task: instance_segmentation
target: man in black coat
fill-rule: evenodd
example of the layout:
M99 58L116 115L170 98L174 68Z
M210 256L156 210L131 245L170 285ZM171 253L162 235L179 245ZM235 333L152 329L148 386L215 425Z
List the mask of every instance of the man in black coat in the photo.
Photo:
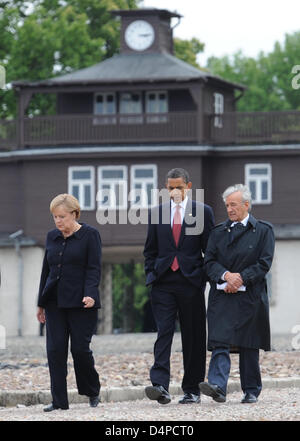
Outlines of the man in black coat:
M199 385L201 392L211 397L218 402L226 402L226 390L230 367L230 350L238 350L240 359L240 372L241 386L244 393L242 403L255 403L262 389L259 362L259 349L270 350L270 339L269 308L266 279L266 275L271 266L274 252L275 239L271 224L254 218L249 212L251 205L251 194L248 188L240 183L227 189L223 194L223 199L225 203L229 219L215 227L211 233L205 255L205 266L211 285L209 296L207 313L208 323L208 349L212 351L207 383L203 382Z
M153 385L146 388L146 395L151 399L156 400L161 404L166 404L170 402L170 396L168 392L170 377L170 354L176 319L178 314L181 331L183 352L184 374L182 385L184 396L179 402L183 404L190 403L198 403L200 399L199 382L203 381L205 374L206 352L206 322L204 293L206 278L203 267L203 255L205 251L209 234L214 224L214 218L212 210L209 206L193 201L187 197L187 192L192 186L187 172L182 169L173 169L167 174L166 184L171 200L151 210L148 227L148 232L144 250L146 279L146 285L152 285L151 294L151 302L158 331L157 339L154 348L154 364L150 371L150 378Z

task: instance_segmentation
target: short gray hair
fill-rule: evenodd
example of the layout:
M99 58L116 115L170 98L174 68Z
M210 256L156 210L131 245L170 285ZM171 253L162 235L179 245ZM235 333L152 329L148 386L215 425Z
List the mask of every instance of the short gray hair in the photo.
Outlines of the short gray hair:
M234 185L229 187L223 192L222 197L225 204L226 202L226 198L230 195L235 192L241 192L242 197L242 201L244 202L248 201L249 203L249 209L251 209L252 203L252 197L250 189L249 190L248 186L241 184L236 184Z

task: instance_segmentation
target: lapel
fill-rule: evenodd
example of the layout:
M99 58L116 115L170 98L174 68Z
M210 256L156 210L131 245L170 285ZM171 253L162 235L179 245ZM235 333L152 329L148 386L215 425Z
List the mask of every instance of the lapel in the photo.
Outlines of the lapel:
M175 243L173 236L173 234L171 224L171 200L169 203L161 205L161 210L159 215L160 217L160 225L163 230L165 233L168 240L175 246L176 246ZM169 211L169 218L165 220L165 216L163 214L164 209Z
M223 228L226 235L226 244L227 248L231 243L232 239L230 232L231 231L230 226L232 222L232 220L231 222L229 218L224 224L224 226Z

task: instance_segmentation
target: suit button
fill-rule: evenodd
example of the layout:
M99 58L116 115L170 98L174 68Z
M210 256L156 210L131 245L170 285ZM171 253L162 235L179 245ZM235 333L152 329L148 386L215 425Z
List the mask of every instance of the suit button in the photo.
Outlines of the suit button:
M62 245L65 246L66 242L63 242Z
M58 266L59 269L61 266L61 264L56 265Z
M57 279L61 278L59 277L61 276L57 276Z

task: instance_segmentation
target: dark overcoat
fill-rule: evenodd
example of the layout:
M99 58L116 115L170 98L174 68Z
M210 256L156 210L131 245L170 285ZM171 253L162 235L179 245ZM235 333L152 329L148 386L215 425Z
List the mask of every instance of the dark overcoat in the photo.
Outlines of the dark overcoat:
M62 234L58 229L51 230L47 235L45 252L40 282L38 298L38 306L44 307L53 294L53 290L57 288L57 306L63 308L83 308L82 298L86 296L93 298L95 302L94 308L100 308L99 288L101 273L101 240L99 232L93 227L87 224L83 223L80 229L65 239Z
M257 220L250 214L247 226L234 239L230 226L232 222L229 220L216 226L211 233L205 255L205 268L211 285L208 302L207 316L208 320L208 349L212 350L216 346L254 348L259 349L270 350L270 339L269 306L266 279L266 275L271 266L274 252L275 240L272 225L266 222ZM231 272L240 273L247 291L234 293L226 293L222 290L217 290L217 283L225 283L220 279L226 270Z

